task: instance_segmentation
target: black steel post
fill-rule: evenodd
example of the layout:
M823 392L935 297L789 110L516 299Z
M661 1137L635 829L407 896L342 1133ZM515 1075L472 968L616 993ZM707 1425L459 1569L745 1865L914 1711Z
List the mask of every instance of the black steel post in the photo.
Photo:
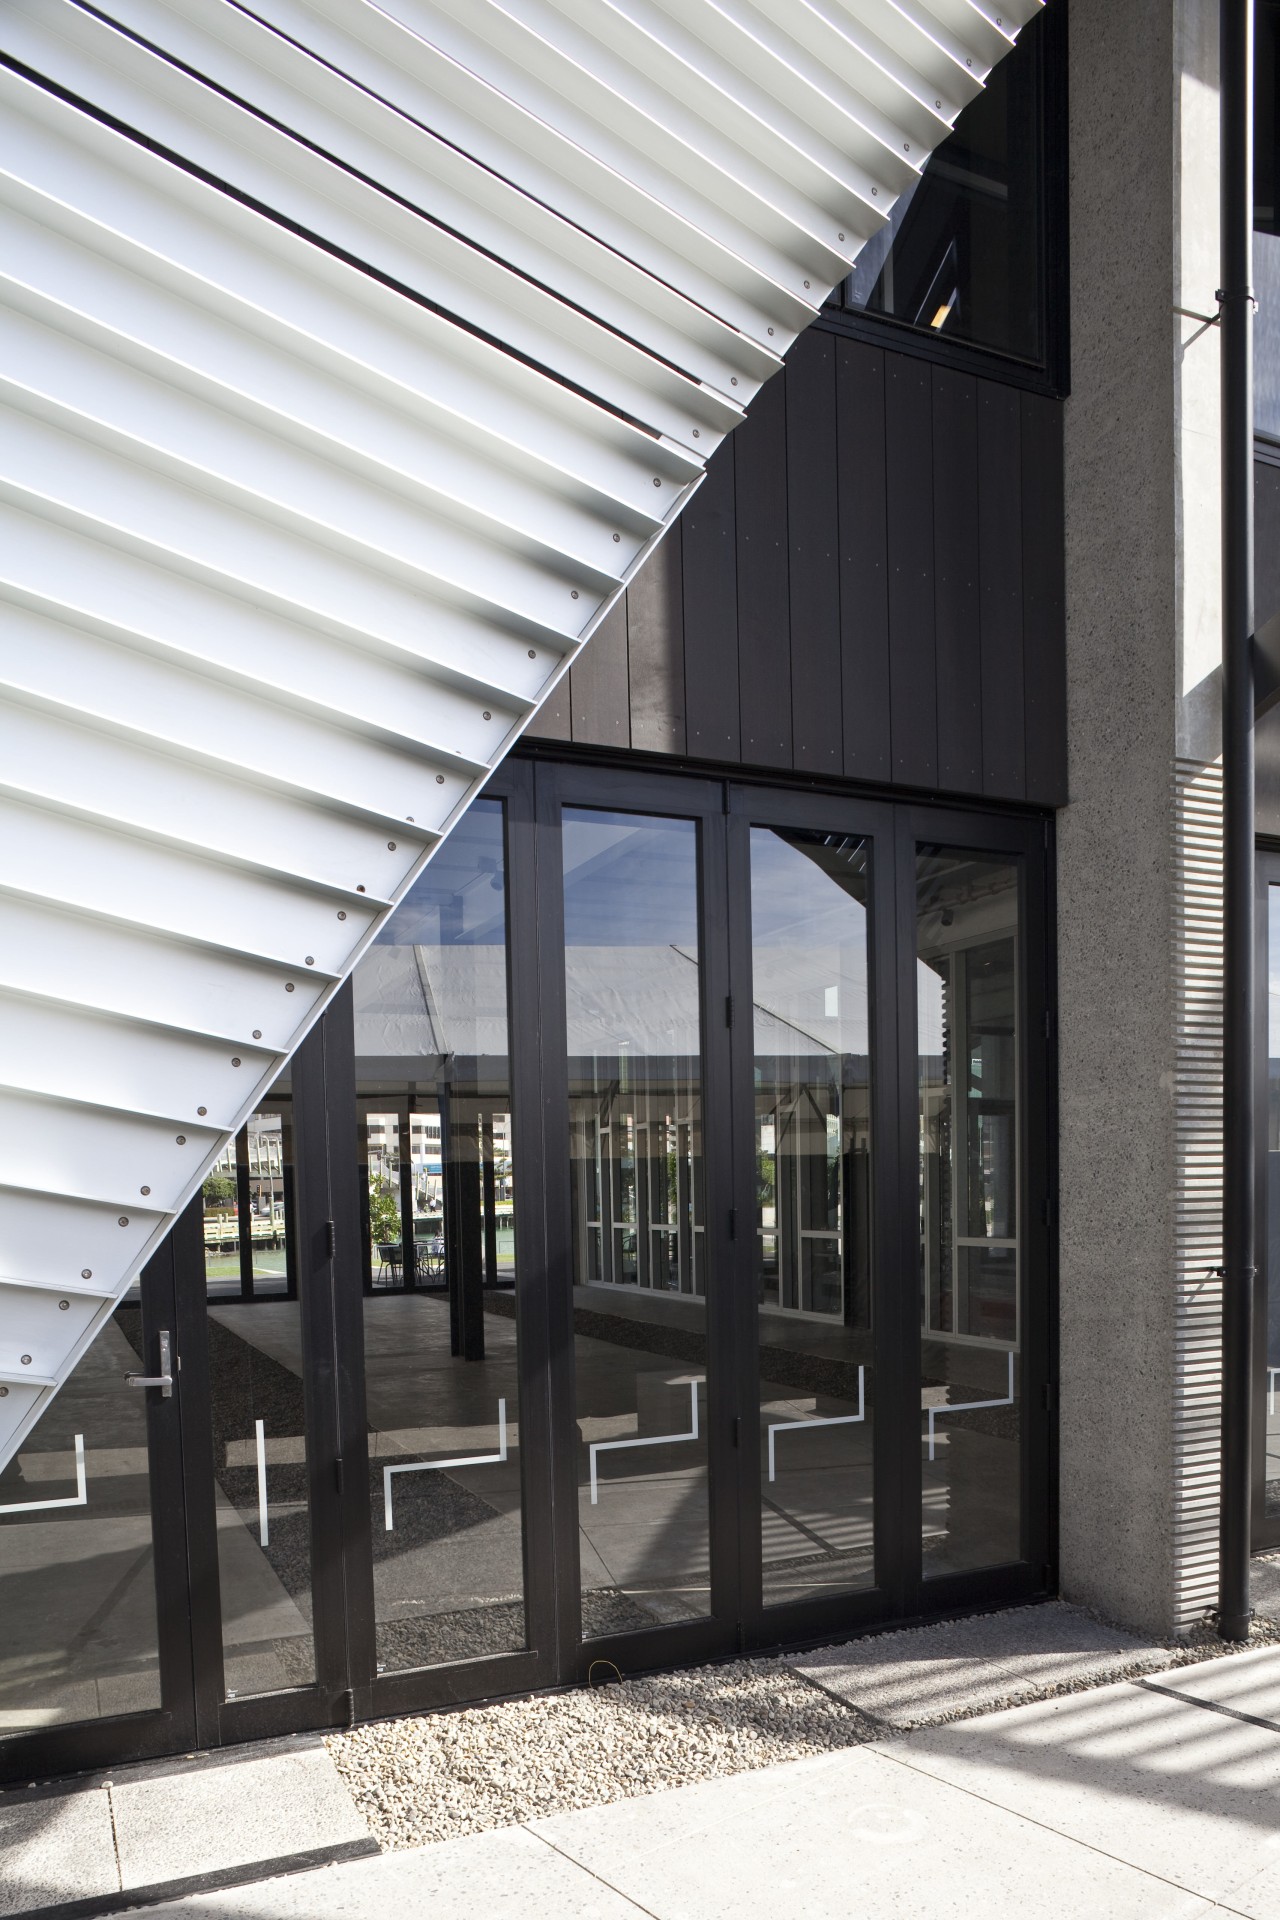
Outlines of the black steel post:
M1227 1640L1245 1640L1249 1633L1250 1469L1255 1208L1253 1062L1255 804L1254 800L1252 295L1253 157L1253 0L1220 0L1221 174L1221 400L1223 612L1224 952L1224 1161L1223 1384L1219 1631Z

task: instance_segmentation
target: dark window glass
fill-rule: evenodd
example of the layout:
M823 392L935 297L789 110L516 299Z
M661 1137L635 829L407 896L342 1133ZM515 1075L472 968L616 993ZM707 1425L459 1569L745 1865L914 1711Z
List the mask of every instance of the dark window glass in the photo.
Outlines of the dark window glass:
M963 111L951 136L931 156L916 187L898 198L887 226L865 245L843 289L842 304L950 339L977 344L1035 364L1044 361L1042 29L1034 22L1020 37L1015 49L995 68L983 93Z
M1280 0L1257 0L1256 19L1254 221L1253 275L1258 304L1254 328L1254 417L1256 431L1280 441L1280 152L1277 147L1280 124Z

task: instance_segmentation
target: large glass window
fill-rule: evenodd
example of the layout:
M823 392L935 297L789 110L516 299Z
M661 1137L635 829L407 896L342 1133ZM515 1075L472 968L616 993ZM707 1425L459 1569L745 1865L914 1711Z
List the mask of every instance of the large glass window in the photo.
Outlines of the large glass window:
M926 1576L1013 1561L1020 1555L1020 1064L1018 875L1014 866L922 847L917 857L917 962L922 1419L924 1452L924 1567Z
M875 1392L870 1301L870 1056L867 957L868 852L864 840L844 836L757 828L751 834L752 944L764 1600L767 1605L870 1584L874 1577L872 1450Z
M126 1383L126 1375L147 1373L141 1310L135 1290L105 1324L58 1395L0 1474L0 1734L157 1708L161 1699L146 1396ZM94 1304L87 1296L70 1296L59 1304L84 1324Z
M367 1203L364 1324L377 1671L386 1674L526 1647L523 1550L508 1026L505 826L502 802L481 798L469 810L354 972L359 1181Z
M1280 441L1280 90L1280 0L1256 0L1255 139L1253 278L1258 303L1254 324L1254 414L1256 430L1271 440Z
M563 834L577 1420L580 1438L580 1533L583 1636L587 1638L706 1615L710 1611L703 1231L698 831L693 821L565 809Z
M1035 21L1023 31L1013 51L995 67L982 94L961 113L953 132L928 159L918 184L897 199L888 225L865 245L837 300L847 308L876 314L945 339L974 343L1035 364L1044 361L1043 28Z
M1265 1189L1261 1197L1263 1214L1268 1226L1265 1256L1266 1293L1264 1414L1265 1448L1262 1472L1263 1517L1271 1533L1280 1521L1280 885L1270 884L1267 889L1268 910L1267 1121Z

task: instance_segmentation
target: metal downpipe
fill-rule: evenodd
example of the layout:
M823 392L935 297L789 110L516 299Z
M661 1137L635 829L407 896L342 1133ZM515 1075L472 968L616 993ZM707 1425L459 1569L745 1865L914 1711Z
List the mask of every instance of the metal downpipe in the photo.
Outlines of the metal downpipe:
M1220 0L1221 174L1221 438L1222 472L1224 881L1224 1100L1222 1469L1220 1523L1219 1631L1226 1640L1245 1641L1249 1630L1252 1358L1255 1239L1254 1087L1254 693L1252 657L1254 556L1252 374L1253 84L1253 0Z

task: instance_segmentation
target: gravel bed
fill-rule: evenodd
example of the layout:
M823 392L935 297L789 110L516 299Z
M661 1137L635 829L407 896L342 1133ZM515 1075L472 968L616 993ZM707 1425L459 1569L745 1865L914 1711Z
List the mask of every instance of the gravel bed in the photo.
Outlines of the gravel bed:
M755 1660L619 1682L573 1692L368 1725L326 1740L335 1765L383 1849L407 1848L759 1768L867 1742L883 1731L875 1722L809 1684L777 1660Z
M480 1707L374 1723L326 1739L333 1761L382 1849L410 1848L581 1808L609 1803L891 1737L895 1731L807 1680L781 1659L764 1657ZM959 1720L1140 1677L1153 1671L1150 1655L1096 1675L1009 1692L1008 1696L940 1717ZM1164 1651L1161 1670L1203 1663L1280 1641L1280 1620L1255 1618L1247 1647L1222 1643L1207 1624Z

